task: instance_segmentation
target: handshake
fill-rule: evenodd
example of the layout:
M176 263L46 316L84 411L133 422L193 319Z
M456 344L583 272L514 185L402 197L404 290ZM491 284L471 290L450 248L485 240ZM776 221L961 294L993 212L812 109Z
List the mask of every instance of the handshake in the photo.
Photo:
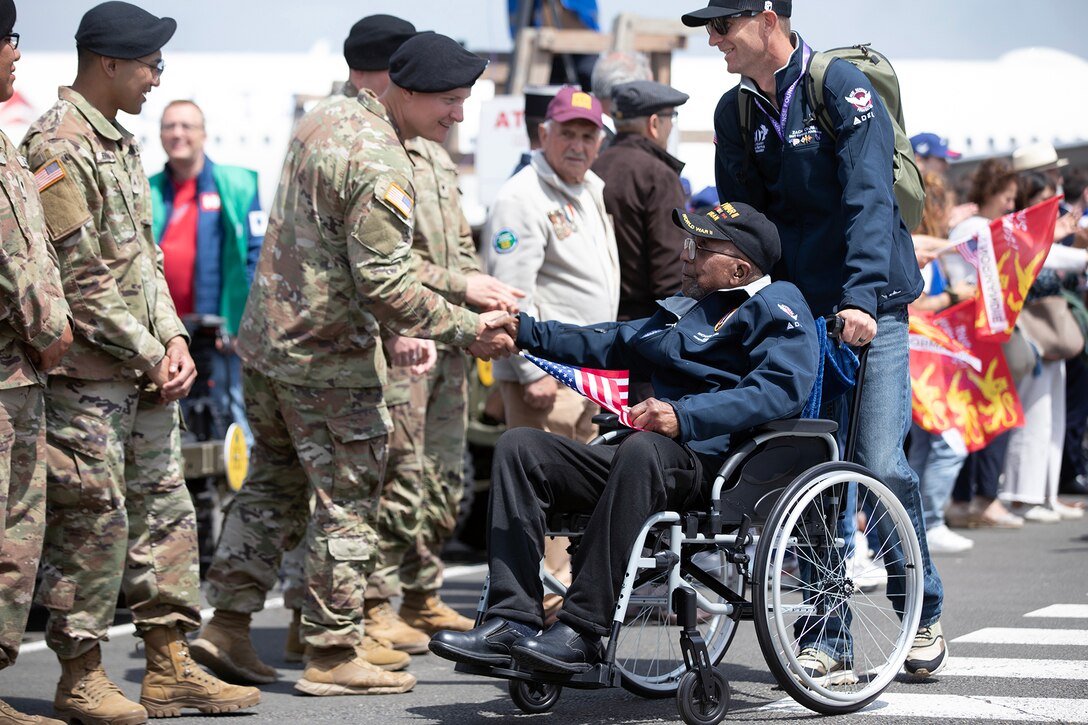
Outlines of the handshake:
M484 360L507 357L518 352L515 342L517 336L519 321L518 317L503 310L494 310L480 314L475 341L467 347L469 353Z

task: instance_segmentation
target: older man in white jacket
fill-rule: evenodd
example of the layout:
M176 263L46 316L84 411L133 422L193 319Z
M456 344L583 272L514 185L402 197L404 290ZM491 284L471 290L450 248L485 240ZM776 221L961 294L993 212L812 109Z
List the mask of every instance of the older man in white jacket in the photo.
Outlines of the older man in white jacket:
M533 152L531 164L509 179L500 191L486 230L484 255L489 274L526 292L520 308L537 319L583 324L616 319L619 290L618 259L613 227L602 200L603 181L589 169L597 156L603 132L600 101L590 94L566 86L552 99L540 130L542 149ZM507 425L539 428L585 442L593 435L592 415L598 410L595 405L522 358L496 361L494 371L502 391Z

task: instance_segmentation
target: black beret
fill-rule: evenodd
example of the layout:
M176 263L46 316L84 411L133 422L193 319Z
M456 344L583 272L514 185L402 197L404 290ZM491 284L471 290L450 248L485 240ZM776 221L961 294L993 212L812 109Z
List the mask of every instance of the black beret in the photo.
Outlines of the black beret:
M350 69L365 71L378 71L388 69L391 55L406 41L418 32L413 24L397 17L384 14L376 14L363 18L354 24L344 42L343 49L344 57Z
M524 90L525 99L524 116L537 119L541 119L545 118L548 105L562 87L560 86L527 86Z
M16 8L13 0L0 0L0 39L11 34L14 28L16 20Z
M613 90L612 116L619 120L632 118L647 117L665 108L675 108L687 102L689 96L667 85L647 80L639 80L617 85Z
M148 55L162 48L170 39L176 30L176 21L168 17L159 18L136 6L120 0L111 0L96 6L85 13L76 32L75 39L78 47L109 58L134 59Z
M707 238L730 241L753 263L764 273L769 273L781 256L780 236L776 226L761 213L746 203L721 203L703 215L688 212L682 209L673 209L673 221L677 226L694 235Z
M453 39L443 35L428 31L418 34L403 43L390 59L389 68L390 80L399 87L416 92L437 93L459 88L471 87L487 67L488 61L468 51Z

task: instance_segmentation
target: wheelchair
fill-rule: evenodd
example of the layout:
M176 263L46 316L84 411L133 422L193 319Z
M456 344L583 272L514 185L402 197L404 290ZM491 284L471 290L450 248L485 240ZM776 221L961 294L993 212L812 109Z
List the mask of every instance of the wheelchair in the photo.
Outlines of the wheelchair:
M545 713L555 707L563 688L592 689L618 686L646 698L675 697L680 717L690 725L715 725L725 717L729 704L729 684L717 665L723 659L742 620L753 620L761 652L779 685L800 704L821 714L854 713L878 697L901 669L918 627L922 604L923 566L919 543L908 514L894 493L865 468L850 461L856 435L848 436L846 460L840 460L836 422L822 419L792 419L772 422L733 437L731 448L714 480L708 509L696 511L662 511L645 521L630 554L603 661L584 673L568 675L457 663L454 671L508 679L511 699L523 713ZM844 524L856 511L874 555L888 570L887 592L863 593L854 583L847 563L855 542ZM829 651L847 651L841 668L819 677L799 661L801 649L812 646ZM566 514L549 519L547 536L568 536L575 547L589 516ZM613 428L592 442L607 445L634 431ZM545 591L564 596L565 586L542 570ZM481 625L488 598L489 578L479 598L476 623ZM863 383L864 351L856 385ZM850 420L858 420L856 395ZM605 426L617 416L598 416Z

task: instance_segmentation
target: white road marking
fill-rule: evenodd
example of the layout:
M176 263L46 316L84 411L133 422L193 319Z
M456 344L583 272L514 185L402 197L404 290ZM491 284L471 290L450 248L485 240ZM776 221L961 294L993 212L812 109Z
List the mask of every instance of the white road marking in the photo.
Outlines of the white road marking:
M1076 604L1056 604L1025 614L1024 617L1074 618L1088 618L1088 605Z
M857 714L896 718L916 717L931 719L938 713L941 720L956 719L1026 721L1036 721L1047 720L1068 723L1088 723L1088 701L1081 699L1004 697L886 693ZM791 699L787 698L762 707L758 710L785 714L812 715L810 711Z
M1088 662L1073 660L992 658L965 657L952 656L938 677L973 677L996 678L1051 679L1088 680Z
M984 628L951 640L955 643L1008 644L1035 645L1059 645L1088 646L1088 630L1062 629L1004 628Z

